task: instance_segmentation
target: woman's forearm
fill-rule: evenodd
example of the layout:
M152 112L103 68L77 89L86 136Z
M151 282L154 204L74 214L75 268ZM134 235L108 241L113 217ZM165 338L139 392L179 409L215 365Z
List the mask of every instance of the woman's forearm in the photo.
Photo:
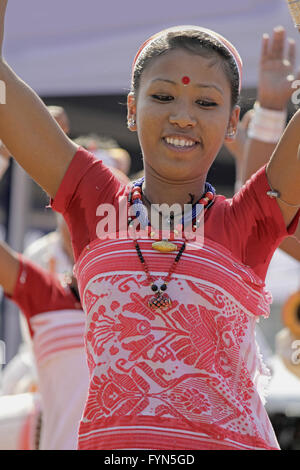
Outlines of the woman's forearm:
M280 196L277 200L282 212L287 226L291 222L297 211L297 205L300 206L300 160L299 156L300 134L300 110L298 110L289 123L267 166L267 174L271 187L279 192Z
M245 144L245 148L244 153L242 175L242 182L244 183L264 165L269 161L272 154L276 147L276 144L263 142L263 141L251 138L248 138Z
M68 165L76 152L77 146L69 140L52 117L47 108L35 92L18 77L5 61L0 60L0 78L5 84L5 91L6 97L5 104L0 104L0 138L9 149L12 155L25 170L49 194L54 197Z
M7 4L7 0L0 0L0 56L2 59L3 47L4 29L4 23L6 10Z
M300 262L300 243L296 238L292 237L287 237L281 244L279 248L286 253L292 257L296 260Z
M34 91L21 80L8 65L2 57L2 51L7 0L0 0L0 72L1 90L5 96L1 96L0 113L0 138L9 149L12 155L25 170L50 196L54 197L65 172L77 149L76 145L66 136L52 117L44 104Z

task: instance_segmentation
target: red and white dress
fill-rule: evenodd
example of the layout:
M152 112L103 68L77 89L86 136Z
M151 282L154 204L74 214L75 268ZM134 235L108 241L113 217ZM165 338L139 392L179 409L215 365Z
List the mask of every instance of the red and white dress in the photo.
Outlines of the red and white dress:
M71 450L77 448L78 434L78 427L86 400L89 380L89 376L84 345L85 317L80 303L70 289L62 284L59 278L20 255L20 269L13 295L8 298L17 303L27 320L33 343L33 348L38 377L38 387L41 399L42 413L42 429L39 449L44 450Z
M54 209L62 213L70 227L76 259L76 270L83 307L87 317L86 343L90 375L89 393L79 431L79 449L278 449L277 441L263 404L264 387L268 374L261 360L255 340L255 325L260 316L268 316L271 299L264 287L264 279L272 254L283 238L295 230L299 213L287 231L278 204L265 194L269 190L264 167L231 200L218 195L213 206L205 213L205 245L187 246L168 285L168 292L173 304L165 311L149 309L148 302L153 294L131 239L97 239L98 210L102 203L114 204L118 216L118 198L128 194L129 188L121 185L104 165L87 152L80 148L71 163L52 205ZM152 240L138 241L153 279L165 278L174 259L174 253L162 254L151 249Z

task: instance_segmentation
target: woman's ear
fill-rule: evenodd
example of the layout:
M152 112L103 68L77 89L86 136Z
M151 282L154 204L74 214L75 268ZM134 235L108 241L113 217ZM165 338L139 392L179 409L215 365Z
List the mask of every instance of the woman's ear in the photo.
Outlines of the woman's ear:
M224 139L226 143L229 143L235 140L237 129L237 128L239 121L240 112L240 108L237 104L233 109L231 113L230 119L228 125L227 131Z
M128 127L130 131L134 132L137 130L136 121L136 100L134 95L131 91L128 95L127 100L127 127Z

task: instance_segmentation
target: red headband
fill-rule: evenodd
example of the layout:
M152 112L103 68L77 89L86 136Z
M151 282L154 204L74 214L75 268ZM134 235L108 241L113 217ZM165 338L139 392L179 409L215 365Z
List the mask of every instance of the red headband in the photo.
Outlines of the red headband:
M236 64L238 70L239 76L239 92L241 91L242 77L242 69L243 67L242 60L237 50L229 41L219 34L211 30L197 26L178 26L163 30L156 34L152 36L143 43L135 56L132 67L132 78L134 72L135 66L138 58L144 49L153 41L164 33L178 30L197 30L205 33L209 35L215 39L224 46L233 58Z

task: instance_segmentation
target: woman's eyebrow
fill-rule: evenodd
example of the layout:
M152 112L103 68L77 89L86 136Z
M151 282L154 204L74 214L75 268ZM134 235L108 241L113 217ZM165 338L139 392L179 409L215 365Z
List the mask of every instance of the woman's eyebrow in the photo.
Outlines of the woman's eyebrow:
M220 87L215 84L199 83L194 85L198 88L212 88L216 89L219 93L223 95L223 91ZM173 85L177 85L178 83L173 81L169 79L161 78L156 78L151 81L151 83L153 83L159 81L161 81L169 83Z
M223 95L223 91L220 87L215 84L207 84L203 83L199 83L195 85L198 88L212 88L216 89L219 93Z
M162 78L156 78L152 80L151 83L158 82L156 81L161 81L169 83L175 85L177 85L177 83L171 80Z

